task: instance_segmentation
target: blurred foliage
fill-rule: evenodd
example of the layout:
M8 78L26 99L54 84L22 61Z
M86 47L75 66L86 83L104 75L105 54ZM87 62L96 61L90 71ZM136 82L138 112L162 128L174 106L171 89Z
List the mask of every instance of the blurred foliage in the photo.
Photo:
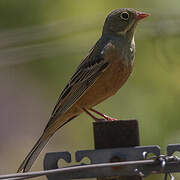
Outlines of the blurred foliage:
M180 53L179 49L180 35L180 13L180 2L177 0L170 1L166 0L159 0L145 1L141 0L133 1L127 0L115 1L102 0L96 1L78 0L74 1L70 0L34 0L28 1L20 0L16 1L8 0L0 0L0 84L1 82L0 107L1 122L0 131L0 159L1 161L0 174L15 172L20 163L41 133L47 122L58 96L80 61L87 53L100 36L103 23L107 14L114 9L122 7L134 7L151 13L151 16L143 22L137 27L136 40L137 51L134 72L124 87L113 97L101 104L97 106L97 109L110 115L122 119L139 119L141 144L146 145L159 144L164 150L168 143L180 143L180 120L179 122L180 113L179 109L180 105ZM36 162L32 170L41 169L43 156L46 152L53 151L62 151L67 150L73 153L77 150L82 149L93 149L92 120L83 114L61 129L52 139ZM163 176L151 176L146 179L158 179ZM176 179L180 176L177 174Z

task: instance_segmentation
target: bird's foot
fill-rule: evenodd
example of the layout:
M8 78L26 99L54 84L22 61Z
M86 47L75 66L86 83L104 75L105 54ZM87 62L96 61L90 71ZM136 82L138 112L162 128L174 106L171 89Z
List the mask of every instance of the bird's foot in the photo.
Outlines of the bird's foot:
M97 122L102 122L106 121L106 119L98 118L96 117L87 110L85 108L81 109L86 113Z
M114 118L113 118L104 114L103 114L105 119L108 121L116 121L118 119Z
M105 119L105 120L109 121L113 121L117 120L117 119L110 117L104 114L99 112L96 110L91 108L90 110L95 113L99 115Z

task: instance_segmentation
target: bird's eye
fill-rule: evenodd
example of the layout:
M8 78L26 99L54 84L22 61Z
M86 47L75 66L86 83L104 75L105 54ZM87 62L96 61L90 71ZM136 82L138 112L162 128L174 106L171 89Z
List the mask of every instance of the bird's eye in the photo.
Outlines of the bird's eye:
M129 15L128 12L122 12L120 16L123 20L128 20L129 19Z

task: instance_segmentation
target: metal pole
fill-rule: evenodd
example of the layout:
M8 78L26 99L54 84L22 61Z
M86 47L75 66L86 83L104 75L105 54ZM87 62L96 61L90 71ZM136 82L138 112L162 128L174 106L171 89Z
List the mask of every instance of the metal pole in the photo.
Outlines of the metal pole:
M116 121L112 121L112 122L107 121L101 122L97 122L93 123L94 131L94 139L95 149L103 149L112 148L129 147L138 146L140 145L139 134L138 121L136 120L120 120ZM139 176L125 176L121 177L110 177L96 178L99 180L141 180L143 179ZM116 162L120 161L120 157L114 157L109 161L112 162Z

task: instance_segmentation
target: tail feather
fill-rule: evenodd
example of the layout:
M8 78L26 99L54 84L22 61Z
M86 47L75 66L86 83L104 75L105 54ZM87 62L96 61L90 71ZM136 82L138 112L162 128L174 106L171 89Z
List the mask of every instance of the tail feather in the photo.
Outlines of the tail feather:
M49 140L51 136L47 137L44 140L43 136L41 136L32 149L26 157L24 161L22 163L18 169L17 173L18 171L18 173L23 172L21 173L29 171L32 165L37 158L40 153Z
M25 159L20 166L17 171L18 173L23 172L21 173L26 172L28 172L36 159L37 159L38 156L44 147L48 142L51 137L55 132L58 129L52 128L52 129L51 131L50 126L46 127L48 128L45 128L43 135L41 136L32 149L26 157ZM70 121L76 117L77 117L77 115L72 117L67 120L61 121L62 123L60 127L58 128L60 128ZM53 125L52 126L53 128Z

